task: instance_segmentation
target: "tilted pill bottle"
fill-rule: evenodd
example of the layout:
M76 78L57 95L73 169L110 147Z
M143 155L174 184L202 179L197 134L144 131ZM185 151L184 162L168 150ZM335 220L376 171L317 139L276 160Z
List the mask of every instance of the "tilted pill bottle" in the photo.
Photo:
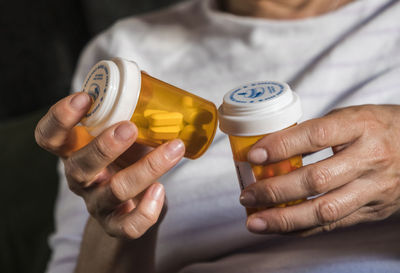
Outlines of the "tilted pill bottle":
M116 123L125 120L130 120L138 127L137 143L155 147L163 143L176 138L182 139L186 148L185 157L192 159L198 158L207 150L214 137L218 121L216 108L213 103L155 78L141 71L136 63L122 59L117 58L112 60L105 60L98 63L91 69L84 82L83 90L91 96L93 103L90 109L81 123L91 135L98 136L103 130Z
M223 103L219 109L219 113L220 129L229 136L232 151L239 182L242 190L248 186L260 180L275 176L286 174L302 166L302 156L300 155L275 163L266 165L253 165L248 162L247 155L252 146L259 140L267 135L281 130L296 125L302 114L301 104L298 96L290 88L286 83L270 81L264 81L247 84L234 89L228 92L223 99ZM266 208L245 208L248 215ZM285 204L281 204L277 207L283 207L301 202L303 200L298 200Z

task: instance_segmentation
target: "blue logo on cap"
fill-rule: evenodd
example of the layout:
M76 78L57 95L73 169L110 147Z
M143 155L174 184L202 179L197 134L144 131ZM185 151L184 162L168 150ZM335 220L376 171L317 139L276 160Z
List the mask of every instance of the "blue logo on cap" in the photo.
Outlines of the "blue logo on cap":
M275 82L260 82L244 86L238 89L233 91L230 96L231 101L241 103L252 103L261 102L265 101L270 100L282 94L285 88L282 84Z
M263 87L255 87L257 88L253 88L245 90L242 92L236 94L239 96L243 96L245 98L257 98L261 96L265 93L265 88Z
M89 88L88 94L93 98L93 102L94 100L95 102L98 97L100 93L100 88L98 84L94 83L93 82Z
M86 115L86 119L87 118L93 115L99 108L102 104L103 100L105 99L105 95L107 91L107 87L109 86L109 71L107 66L101 64L94 68L93 68L84 85L84 90L90 95L94 102L92 107ZM104 86L103 91L100 86ZM89 88L87 89L87 85Z

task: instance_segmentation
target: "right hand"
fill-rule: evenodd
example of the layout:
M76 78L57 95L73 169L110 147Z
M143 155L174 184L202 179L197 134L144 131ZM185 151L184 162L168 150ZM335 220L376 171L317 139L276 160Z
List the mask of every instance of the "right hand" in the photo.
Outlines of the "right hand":
M78 93L64 98L50 108L48 112L39 122L35 131L35 137L38 144L45 149L61 157L64 163L66 176L70 189L84 199L89 212L110 236L135 239L140 237L152 226L158 222L164 204L165 194L163 185L155 181L180 161L184 154L184 143L178 139L164 144L149 152L143 153L144 147L134 143L138 134L136 126L129 121L121 122L110 127L98 136L79 149L74 149L76 139L76 126L90 108L91 101L88 95L84 93Z

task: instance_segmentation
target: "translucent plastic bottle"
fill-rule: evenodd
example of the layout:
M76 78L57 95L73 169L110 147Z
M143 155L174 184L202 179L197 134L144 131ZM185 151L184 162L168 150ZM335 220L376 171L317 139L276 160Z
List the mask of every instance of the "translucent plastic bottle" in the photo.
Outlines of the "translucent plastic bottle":
M135 62L119 59L100 61L91 69L84 82L83 91L88 93L92 98L93 104L86 116L80 123L87 128L91 135L96 136L109 126L123 120L131 120L138 128L137 142L143 144L154 147L172 139L181 138L185 144L186 150L185 157L193 159L197 158L205 152L213 140L217 125L217 109L213 103L155 78L141 71Z
M251 147L264 136L281 130L296 125L302 114L300 101L297 95L293 93L287 84L278 82L266 81L247 84L234 89L229 92L224 96L223 103L219 109L220 129L224 132L229 135L230 142L234 160L240 185L242 189L260 180L275 176L286 174L302 166L302 159L301 155L295 156L289 159L267 165L252 165L247 160L247 155ZM247 208L247 213L249 214L266 208ZM296 204L303 200L297 200L286 204L280 204L279 207Z

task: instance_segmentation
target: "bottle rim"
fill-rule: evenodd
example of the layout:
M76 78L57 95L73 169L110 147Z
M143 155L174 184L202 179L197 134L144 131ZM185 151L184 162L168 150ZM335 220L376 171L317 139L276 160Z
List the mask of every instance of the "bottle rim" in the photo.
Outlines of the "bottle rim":
M258 82L249 83L233 89L226 93L222 104L219 108L219 113L220 129L227 134L238 136L250 136L266 134L278 131L291 126L299 121L302 115L301 103L297 94L292 91L288 84L275 81L262 81Z
M141 84L141 72L138 65L134 61L129 61L119 58L115 58L111 60L103 60L94 65L86 77L83 87L83 91L89 94L93 101L92 106L81 123L87 128L90 134L96 136L110 126L124 120L130 120L134 112L139 99Z

